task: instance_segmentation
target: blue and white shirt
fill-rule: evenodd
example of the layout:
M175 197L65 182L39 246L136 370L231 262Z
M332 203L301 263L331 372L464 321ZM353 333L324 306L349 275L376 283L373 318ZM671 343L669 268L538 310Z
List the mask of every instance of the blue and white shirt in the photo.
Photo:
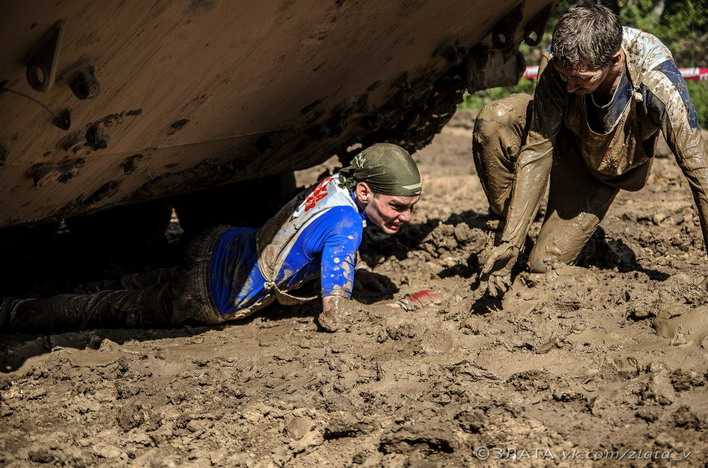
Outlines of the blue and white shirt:
M337 295L349 298L353 289L357 252L362 240L365 218L354 206L336 206L329 209L299 232L293 245L275 279L276 283L288 291L296 289L306 282L320 277L322 297ZM220 314L228 314L251 305L264 297L266 280L258 267L256 241L257 230L253 228L234 227L225 231L217 242L211 261L209 288L213 303Z

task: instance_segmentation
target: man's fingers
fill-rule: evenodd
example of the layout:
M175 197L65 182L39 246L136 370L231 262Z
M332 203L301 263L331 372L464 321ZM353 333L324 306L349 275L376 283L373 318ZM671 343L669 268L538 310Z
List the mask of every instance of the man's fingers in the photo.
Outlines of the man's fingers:
M484 275L488 275L493 267L493 263L490 261L493 259L489 258L488 258L483 267L481 272L483 276Z
M503 296L505 292L509 290L511 286L511 278L507 275L491 275L487 282L487 295L495 298Z
M498 291L499 289L500 296L508 290L510 286L510 278L506 275L497 275L497 279L496 282Z
M490 279L487 284L487 289L486 294L491 297L496 297L496 290L493 281Z
M506 275L504 275L504 276L500 278L502 283L503 283L504 289L505 291L509 289L511 286L511 280L510 276Z
M511 286L510 272L506 271L509 267L508 263L513 259L515 254L513 249L509 247L498 246L492 250L481 271L481 275L487 277L487 295L494 297L501 297ZM501 260L506 260L506 265L502 265L500 269L494 269Z
M488 281L488 292L491 297L498 297L501 292L499 282L498 284L498 279L496 275L491 275Z
M499 255L496 251L492 251L492 252L486 261L484 266L482 270L482 274L484 275L488 275L493 269L498 259Z

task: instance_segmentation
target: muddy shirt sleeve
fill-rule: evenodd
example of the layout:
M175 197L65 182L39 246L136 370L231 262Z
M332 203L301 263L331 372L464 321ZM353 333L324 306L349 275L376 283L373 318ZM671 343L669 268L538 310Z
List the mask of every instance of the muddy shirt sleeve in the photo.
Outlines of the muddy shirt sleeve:
M552 166L553 141L561 126L567 102L567 95L562 82L551 61L542 74L534 95L531 123L527 135L526 141L520 152L517 162L514 183L501 241L511 243L520 248L523 244L529 227L546 187Z
M649 89L647 106L650 117L660 128L681 169L689 184L698 212L706 248L708 249L708 167L696 112L689 95L686 84L673 61L668 60L647 74L643 82Z
M353 290L356 264L356 255L362 239L363 230L361 217L354 209L348 209L342 213L331 227L324 240L321 257L321 291L322 297L333 296L339 296L350 298Z

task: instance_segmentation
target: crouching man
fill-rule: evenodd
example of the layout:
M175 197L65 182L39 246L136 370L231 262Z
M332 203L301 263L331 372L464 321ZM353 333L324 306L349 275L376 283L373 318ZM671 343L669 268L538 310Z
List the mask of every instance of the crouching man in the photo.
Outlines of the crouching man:
M475 128L473 144L474 161L492 211L505 219L499 241L486 262L483 273L489 274L488 293L494 297L503 294L510 285L510 275L550 177L550 190L546 218L529 259L530 271L544 272L555 263L573 263L604 216L620 189L635 191L643 188L649 175L659 132L663 133L690 186L702 228L704 241L708 239L708 170L696 114L685 84L668 49L655 37L647 33L620 25L615 15L604 6L586 3L570 8L559 20L553 34L550 61L542 74L534 96L515 95L490 104L481 110Z
M318 322L324 330L334 332L340 327L342 317L348 315L352 307L351 295L354 283L356 256L366 223L372 223L391 235L410 221L412 210L421 195L421 179L416 163L404 149L392 144L376 144L359 153L349 166L293 199L261 228L227 227L217 228L191 243L184 268L123 277L120 290L101 291L91 294L68 294L38 299L5 299L0 307L0 326L7 330L30 331L108 327L154 327L179 325L185 323L215 324L245 318L274 302L290 305L316 299L297 296L291 292L307 281L320 277L323 306ZM251 203L253 200L235 200L234 203Z

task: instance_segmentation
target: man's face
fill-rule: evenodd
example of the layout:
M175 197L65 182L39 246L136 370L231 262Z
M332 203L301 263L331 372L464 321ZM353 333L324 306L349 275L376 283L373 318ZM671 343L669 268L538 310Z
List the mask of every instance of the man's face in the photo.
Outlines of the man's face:
M554 65L555 70L557 71L561 79L565 84L566 92L578 95L584 95L592 93L601 85L607 76L611 66L598 69L590 69L582 66L572 69L561 68L560 66Z
M377 194L373 196L365 207L364 212L369 221L381 228L386 234L394 234L398 232L403 225L410 222L414 206L420 198L420 196L394 196Z

